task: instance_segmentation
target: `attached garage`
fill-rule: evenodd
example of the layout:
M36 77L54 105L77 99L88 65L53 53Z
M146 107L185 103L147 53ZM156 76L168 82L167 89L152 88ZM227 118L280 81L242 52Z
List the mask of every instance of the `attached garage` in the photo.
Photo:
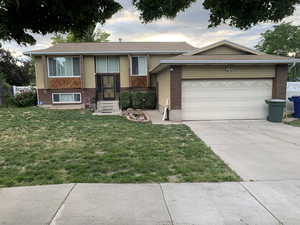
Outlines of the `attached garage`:
M267 116L267 106L265 103L265 99L270 99L272 96L272 79L230 79L232 80L223 79L221 80L191 80L182 82L182 120L223 120L230 119L265 119Z
M265 100L271 98L286 99L286 85L288 74L288 65L295 61L287 57L283 57L265 54L231 42L226 41L222 41L209 46L165 60L160 60L160 64L152 70L152 73L157 75L159 107L169 110L170 120L178 121L181 120L220 120L243 119L266 119L268 113L268 109ZM163 104L169 101L169 105Z

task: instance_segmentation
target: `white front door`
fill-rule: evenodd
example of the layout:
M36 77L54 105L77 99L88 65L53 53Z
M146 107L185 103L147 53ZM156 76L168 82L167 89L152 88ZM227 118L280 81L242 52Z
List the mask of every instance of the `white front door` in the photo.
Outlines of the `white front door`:
M198 80L182 81L182 120L210 120L243 119L266 119L268 113L268 109L265 100L272 98L272 79L233 79L229 80Z

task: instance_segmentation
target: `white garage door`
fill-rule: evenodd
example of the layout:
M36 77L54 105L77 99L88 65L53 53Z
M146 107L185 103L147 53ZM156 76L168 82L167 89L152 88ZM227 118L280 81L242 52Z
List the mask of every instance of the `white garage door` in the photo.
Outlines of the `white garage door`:
M265 99L270 99L272 95L272 79L240 79L236 80L201 80L182 81L182 120L211 120L234 119L266 119L268 111Z

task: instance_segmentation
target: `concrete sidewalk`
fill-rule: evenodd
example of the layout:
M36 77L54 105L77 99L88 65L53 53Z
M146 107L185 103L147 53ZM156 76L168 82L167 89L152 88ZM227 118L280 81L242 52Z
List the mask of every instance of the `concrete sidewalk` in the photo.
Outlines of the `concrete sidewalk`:
M291 181L255 182L207 183L153 184L75 184L6 188L0 189L0 225L6 225L137 225L234 225L238 224L261 225L287 224L291 225L300 224L300 181Z

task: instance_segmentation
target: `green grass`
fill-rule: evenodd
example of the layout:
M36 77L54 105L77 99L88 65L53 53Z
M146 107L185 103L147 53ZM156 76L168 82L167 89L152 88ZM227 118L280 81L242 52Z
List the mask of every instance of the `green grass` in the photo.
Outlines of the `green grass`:
M112 116L93 116L86 112L74 111L59 111L47 110L35 107L29 108L0 108L0 186L15 186L79 182L132 183L157 182L172 182L237 181L241 179L231 170L185 125L161 125L143 124L127 121L124 117Z
M300 127L300 119L296 120L286 123L293 126Z

